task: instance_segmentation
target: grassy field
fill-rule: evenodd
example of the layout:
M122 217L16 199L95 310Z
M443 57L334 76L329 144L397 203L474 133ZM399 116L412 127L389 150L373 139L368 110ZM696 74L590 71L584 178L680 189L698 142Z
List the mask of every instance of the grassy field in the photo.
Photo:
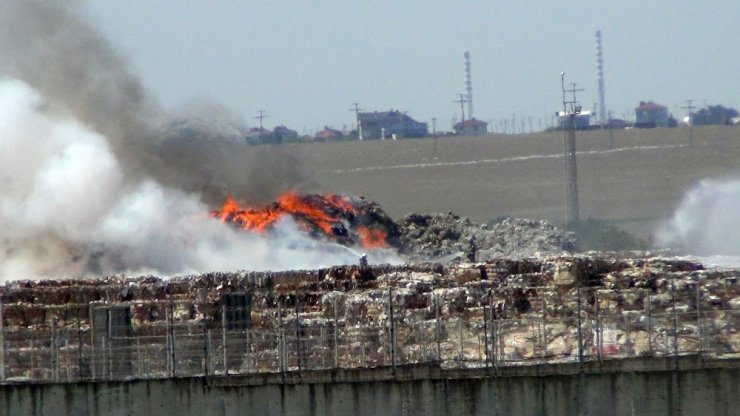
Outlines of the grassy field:
M304 190L314 192L333 192L363 195L378 202L395 218L411 212L454 212L478 221L485 221L501 216L545 219L560 224L564 217L564 169L561 155L563 144L561 131L525 135L489 135L485 137L450 137L430 139L301 144L288 145L288 150L301 161L312 179ZM602 219L643 237L649 237L658 222L671 216L686 191L702 179L740 176L740 126L708 126L693 128L694 146L688 147L689 128L617 130L613 132L613 149L607 131L577 132L579 194L582 219L591 218Z

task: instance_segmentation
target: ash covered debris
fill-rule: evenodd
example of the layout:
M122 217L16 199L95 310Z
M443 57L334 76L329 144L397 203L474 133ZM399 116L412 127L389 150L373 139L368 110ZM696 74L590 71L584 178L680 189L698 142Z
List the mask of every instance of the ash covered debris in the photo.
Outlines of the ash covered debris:
M471 261L484 261L498 257L521 258L566 255L575 249L575 236L556 227L545 221L524 219L506 218L492 225L478 224L452 213L427 215L421 214L410 214L399 220L399 251L413 258L436 258L449 256L461 258Z

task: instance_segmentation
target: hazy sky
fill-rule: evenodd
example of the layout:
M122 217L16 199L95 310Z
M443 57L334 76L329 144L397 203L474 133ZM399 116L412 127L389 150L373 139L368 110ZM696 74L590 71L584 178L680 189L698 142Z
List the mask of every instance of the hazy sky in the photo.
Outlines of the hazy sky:
M566 80L586 89L578 98L587 110L598 101L595 49L595 30L602 29L605 60L606 102L614 117L633 117L633 109L641 99L665 104L678 117L685 115L685 99L695 99L697 104L740 105L740 4L737 0L689 1L452 1L421 0L323 1L207 1L185 0L136 1L91 0L86 6L91 19L126 57L152 94L170 109L201 99L219 102L254 127L257 109L267 110L266 127L282 124L309 134L327 124L336 128L351 127L355 117L349 110L353 102L359 102L362 109L384 111L392 108L406 111L417 120L429 122L436 116L439 129L449 129L452 119L460 117L459 105L452 102L464 91L463 52L471 52L475 117L498 125L503 118L531 119L535 129L561 107L560 72L566 72Z

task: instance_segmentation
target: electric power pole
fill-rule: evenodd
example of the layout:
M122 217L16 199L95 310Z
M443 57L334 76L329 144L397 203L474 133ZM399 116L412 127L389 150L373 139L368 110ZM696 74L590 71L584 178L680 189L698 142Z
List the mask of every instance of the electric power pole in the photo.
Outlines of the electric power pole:
M253 119L258 119L259 121L260 130L264 129L263 128L263 119L267 117L266 113L265 115L265 110L258 110L258 115Z
M565 213L566 225L572 225L579 221L579 205L577 179L576 148L576 116L581 113L581 108L576 99L576 93L584 90L582 89L577 89L575 83L571 83L571 89L565 90L564 71L561 75L561 85L563 100L563 117L567 117L567 126L563 126L564 136L564 146L565 178L566 186L565 193L566 211ZM570 102L566 97L566 93L572 93L572 99Z
M359 140L363 140L362 129L361 122L359 118L359 113L365 110L360 108L359 107L359 103L355 102L356 103L352 103L353 106L354 107L348 110L356 114L356 118L358 134L358 138Z
M693 147L693 111L696 107L692 105L695 100L691 99L688 99L690 100L686 100L687 105L683 107L680 108L685 109L689 110L689 121L688 119L689 127L689 147Z
M461 108L461 115L462 113L461 123L465 121L465 119L464 104L468 102L466 98L466 94L458 94L459 98L459 99L452 102L457 103L459 103Z

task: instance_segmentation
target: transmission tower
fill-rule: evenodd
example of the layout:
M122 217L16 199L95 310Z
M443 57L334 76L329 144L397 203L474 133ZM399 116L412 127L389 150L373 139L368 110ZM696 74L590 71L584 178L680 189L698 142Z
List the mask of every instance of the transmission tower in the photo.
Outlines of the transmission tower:
M468 101L468 116L473 119L473 94L471 72L471 67L470 54L467 50L464 54L465 83L466 93L466 97Z

